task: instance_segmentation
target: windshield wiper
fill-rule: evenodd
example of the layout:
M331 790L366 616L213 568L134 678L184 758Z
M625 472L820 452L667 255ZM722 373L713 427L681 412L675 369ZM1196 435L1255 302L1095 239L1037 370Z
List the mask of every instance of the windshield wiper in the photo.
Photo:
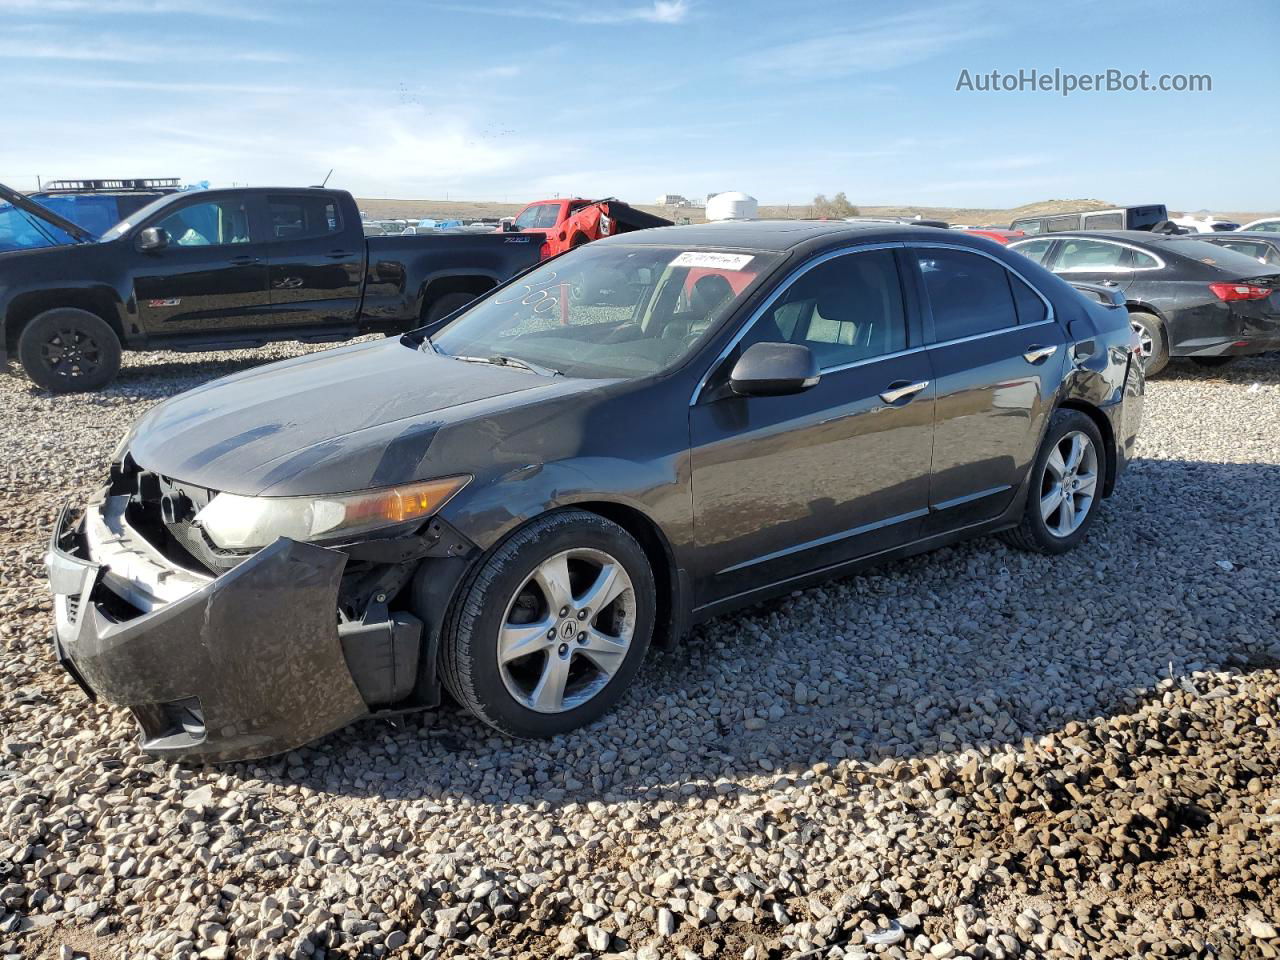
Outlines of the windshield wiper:
M465 362L481 363L514 368L524 369L539 375L551 377L564 375L562 371L528 362L519 358L500 355L491 357L452 355L445 354L453 359Z

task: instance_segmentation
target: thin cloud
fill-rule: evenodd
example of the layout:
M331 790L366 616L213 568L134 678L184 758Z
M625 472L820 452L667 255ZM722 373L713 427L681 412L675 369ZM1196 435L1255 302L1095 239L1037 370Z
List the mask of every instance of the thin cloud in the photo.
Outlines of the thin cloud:
M68 38L58 39L33 36L25 40L0 39L0 58L120 63L150 63L158 61L191 63L205 61L255 63L286 63L295 59L291 55L271 50L249 50L215 47L198 47L164 44L141 44L136 41L106 37L99 39Z
M612 25L628 23L677 24L684 22L691 12L690 0L653 0L648 4L610 5L577 2L573 0L544 0L538 6L525 6L442 4L432 4L435 9L478 14L548 20L588 25Z
M272 21L282 19L261 9L213 0L0 0L0 13L53 15L64 14L79 14L108 16L127 15L176 15L252 21Z
M887 70L928 60L952 48L996 33L995 27L981 23L972 6L960 5L910 12L868 21L852 29L823 32L820 36L768 47L739 60L740 67L762 76L773 77L781 75L795 79L827 78Z

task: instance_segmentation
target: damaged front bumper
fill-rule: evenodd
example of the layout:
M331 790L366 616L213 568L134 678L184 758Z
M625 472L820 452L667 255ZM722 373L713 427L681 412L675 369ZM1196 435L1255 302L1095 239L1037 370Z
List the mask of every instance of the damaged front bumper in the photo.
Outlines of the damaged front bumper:
M141 729L140 744L148 753L175 758L217 761L255 759L293 749L371 713L376 705L396 704L435 682L434 657L423 656L423 623L417 617L376 604L360 622L339 622L339 592L348 556L343 551L281 538L217 578L174 565L128 525L126 497L111 497L106 490L77 520L64 507L57 520L46 561L54 599L56 656L88 694L131 709ZM414 706L435 705L420 698Z

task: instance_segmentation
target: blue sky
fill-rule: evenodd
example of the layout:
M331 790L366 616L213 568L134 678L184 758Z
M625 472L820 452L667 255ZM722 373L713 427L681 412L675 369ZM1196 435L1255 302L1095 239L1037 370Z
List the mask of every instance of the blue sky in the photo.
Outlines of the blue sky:
M1273 0L1148 0L863 2L668 0L498 0L340 3L330 0L0 0L0 82L7 93L0 179L18 188L34 188L36 177L171 175L214 182L307 184L335 168L331 183L365 196L526 200L558 192L652 201L659 194L744 190L767 202L804 203L817 192L845 191L854 202L1006 207L1040 199L1095 197L1117 202L1163 201L1180 209L1280 210L1280 126L1273 115L1280 84L1280 3ZM1082 74L1106 70L1209 73L1214 89L1201 93L957 93L959 73L1057 68Z

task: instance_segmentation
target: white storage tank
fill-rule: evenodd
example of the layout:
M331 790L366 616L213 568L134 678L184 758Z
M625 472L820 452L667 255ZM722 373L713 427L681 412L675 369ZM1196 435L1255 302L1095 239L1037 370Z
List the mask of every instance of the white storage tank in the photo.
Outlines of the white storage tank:
M708 200L705 209L705 216L708 221L737 220L755 219L758 214L758 200L742 192L732 191L718 194Z

